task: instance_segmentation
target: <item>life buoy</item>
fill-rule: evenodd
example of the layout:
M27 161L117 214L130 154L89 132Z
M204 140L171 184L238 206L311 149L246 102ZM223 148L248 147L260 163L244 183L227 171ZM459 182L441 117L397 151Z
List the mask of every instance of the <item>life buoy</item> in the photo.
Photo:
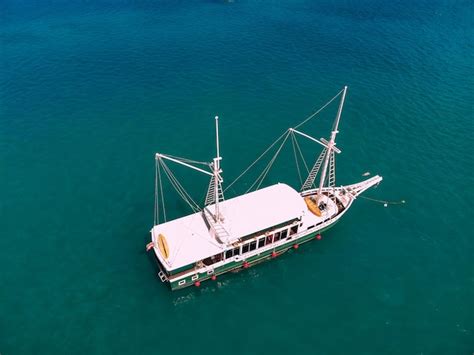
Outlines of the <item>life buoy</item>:
M161 254L165 260L168 259L169 255L169 249L168 244L164 235L163 234L159 234L157 243Z

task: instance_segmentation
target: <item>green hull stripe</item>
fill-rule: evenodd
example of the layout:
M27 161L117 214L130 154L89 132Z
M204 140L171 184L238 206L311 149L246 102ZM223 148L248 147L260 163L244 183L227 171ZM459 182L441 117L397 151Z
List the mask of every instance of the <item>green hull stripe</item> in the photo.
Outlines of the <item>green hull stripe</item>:
M307 242L315 238L315 236L329 229L337 223L337 221L329 226L318 231L312 232L307 235L296 240L290 240L286 243L278 247L253 256L241 261L235 262L235 261L221 266L215 269L213 274L199 273L197 279L193 280L192 279L196 274L170 282L171 289L174 290L181 289L189 286L193 286L196 281L203 281L209 279L214 275L220 275L228 272L234 270L243 268L243 263L248 262L250 266L266 260L271 259L271 254L274 252L281 254L291 248L296 241L299 244ZM184 280L186 281L181 285L178 284Z

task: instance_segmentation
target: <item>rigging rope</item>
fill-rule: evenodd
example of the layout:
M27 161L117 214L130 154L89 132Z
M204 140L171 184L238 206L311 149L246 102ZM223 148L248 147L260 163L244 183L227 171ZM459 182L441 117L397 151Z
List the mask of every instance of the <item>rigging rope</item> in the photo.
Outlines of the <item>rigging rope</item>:
M307 164L305 160L301 150L298 142L297 139L296 135L294 135L295 141L295 143L300 155L306 170L307 174L309 174L309 169Z
M166 164L161 158L160 161L168 178L172 184L175 189L181 197L191 208L194 212L196 212L200 211L200 208L180 183Z
M159 204L158 191L158 182L157 184L158 178L158 171L159 167L158 162L159 161L155 160L155 194L154 213L154 226L158 224L159 224L159 207L158 202Z
M224 190L224 192L232 186L259 161L271 148L287 134L289 130L286 130L283 134L274 141L261 155L243 171L240 175L227 186Z
M276 143L280 141L286 135L285 141L286 140L289 129L288 129L273 142L258 158L254 161L235 179L222 191L225 192L232 186L244 175L269 151L274 147ZM338 97L343 93L344 89L343 89L338 93L324 105L319 109L304 120L295 126L294 129L296 129L304 124L313 118L323 110L330 104ZM309 170L299 147L297 141L296 144L301 155L306 168L309 173ZM265 173L266 168L262 174ZM251 186L253 187L255 183Z
M304 124L318 114L323 110L339 96L341 95L344 90L343 88L338 94L337 94L329 101L322 107L314 113L309 116L304 120L293 128L296 129Z
M162 204L163 214L164 221L165 223L167 219L166 217L165 204L163 191L161 175L161 170L158 165L158 172L160 188L162 200Z
M295 142L295 138L293 130L291 133L292 140L292 144L295 161L296 166L298 175L300 181L300 185L304 184L303 183L301 174L299 166L298 158L296 154Z
M189 159L180 157L167 154L165 155L172 158L173 158L182 162L189 163L198 164L207 166L211 165L207 162L202 162Z
M288 130L286 135L282 143L279 148L276 152L273 157L270 161L267 166L261 174L246 192L247 193L251 190L256 183L260 180L256 188L256 190L258 190L263 182L263 181L271 168L278 155L286 142L287 139L290 134L291 131Z

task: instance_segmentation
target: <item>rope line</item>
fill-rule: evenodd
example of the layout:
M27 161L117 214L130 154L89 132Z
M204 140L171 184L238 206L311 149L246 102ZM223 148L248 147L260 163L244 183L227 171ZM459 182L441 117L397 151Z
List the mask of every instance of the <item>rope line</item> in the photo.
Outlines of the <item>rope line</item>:
M323 110L330 104L339 96L341 95L344 90L345 89L343 89L337 94L329 101L323 106L300 123L293 128L296 129L298 128L310 120L315 116L321 112Z
M301 174L299 165L298 158L296 153L295 140L294 132L292 132L291 136L292 140L292 144L295 161L296 166L298 175L300 181L300 185L304 184L303 183Z
M240 175L227 186L224 190L224 192L232 186L258 162L271 148L287 134L289 130L286 130L283 134L274 141L261 155L243 171Z
M191 208L194 212L196 212L200 211L200 208L192 198L187 192L169 168L164 161L160 159L160 161L168 178L172 184L175 189L181 197Z
M259 189L264 180L272 166L278 155L286 142L289 135L291 131L288 130L286 135L282 143L277 151L262 173L252 185L246 192L247 193L248 193L259 179L260 179L260 181L257 186L256 189L257 190Z
M404 204L407 202L404 200L396 201L392 201L380 200L360 195L359 197L366 199L373 202L380 203L384 204L384 207L386 207L389 205L399 205Z
M159 167L158 162L159 161L155 160L155 192L154 203L154 226L158 224L159 224L159 208L158 204L159 200L158 195L158 169Z
M286 130L283 134L276 139L261 155L253 162L235 179L225 188L223 192L224 192L232 186L244 175L272 148L273 148L276 143L282 139L286 135L289 130ZM301 122L294 127L295 130L313 118L333 102L336 98L340 96L344 90L343 89L339 92L324 105ZM302 151L301 150L298 145L298 150ZM309 171L305 162L308 173ZM246 191L248 192L250 190L250 189ZM304 157L303 160L304 162Z
M288 133L285 137L285 138L279 148L274 155L265 168L259 176L255 181L245 193L247 193L252 189L254 185L258 182L257 186L255 190L258 190L263 181L271 168L278 155L285 143L289 135L289 130Z
M163 217L165 222L167 221L166 214L165 206L165 202L164 198L162 182L161 175L161 170L158 165L158 170L159 182L161 194L162 201Z
M205 162L197 161L189 159L176 156L170 155L171 154L166 154L166 156L173 158L182 162L189 163L198 164L207 166L211 165L207 162Z
M296 134L295 136L294 134L295 142L295 143L300 155L306 170L307 174L309 174L309 172L310 172L307 164L302 153L301 149L297 140Z

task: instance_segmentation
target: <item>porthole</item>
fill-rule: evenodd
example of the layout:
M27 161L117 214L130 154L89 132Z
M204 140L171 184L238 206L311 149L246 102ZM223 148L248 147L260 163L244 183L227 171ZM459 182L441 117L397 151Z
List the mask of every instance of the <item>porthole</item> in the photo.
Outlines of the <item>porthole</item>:
M182 280L178 282L179 287L180 286L185 284L186 282L186 280Z
M199 276L198 275L194 275L193 277L192 275L192 281L197 280Z

